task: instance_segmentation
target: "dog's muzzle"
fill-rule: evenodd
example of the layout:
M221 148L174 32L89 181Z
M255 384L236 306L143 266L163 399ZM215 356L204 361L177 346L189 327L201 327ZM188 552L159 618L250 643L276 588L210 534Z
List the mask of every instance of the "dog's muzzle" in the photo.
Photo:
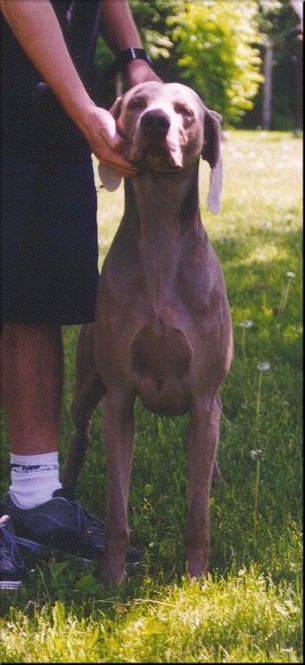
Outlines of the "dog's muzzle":
M154 111L147 111L142 117L140 122L140 126L145 135L152 135L155 137L164 137L167 133L169 129L170 125L170 120L166 114L161 111L158 110Z

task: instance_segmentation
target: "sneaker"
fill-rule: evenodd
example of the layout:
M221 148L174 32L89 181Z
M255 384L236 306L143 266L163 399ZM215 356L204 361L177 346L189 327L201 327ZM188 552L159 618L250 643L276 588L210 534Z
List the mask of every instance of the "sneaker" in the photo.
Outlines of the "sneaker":
M12 521L18 544L29 549L36 555L44 555L45 550L55 550L56 554L61 556L72 555L91 560L100 558L104 548L104 526L103 522L91 514L75 499L72 487L54 491L52 499L31 509L22 509L16 506L8 493L4 500L6 510ZM126 554L126 562L135 565L139 564L139 551L134 547L128 546Z
M24 571L24 564L19 552L18 547L15 540L11 522L9 517L7 514L3 514L0 519L0 590L18 590L22 585L22 578Z

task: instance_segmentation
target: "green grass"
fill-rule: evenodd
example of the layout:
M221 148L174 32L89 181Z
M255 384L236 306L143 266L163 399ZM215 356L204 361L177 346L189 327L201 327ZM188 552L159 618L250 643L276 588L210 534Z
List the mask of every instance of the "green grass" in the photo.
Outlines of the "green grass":
M226 279L234 327L235 359L222 390L223 412L218 460L227 485L213 488L211 500L211 529L212 547L209 576L205 584L186 583L183 553L183 530L186 512L187 487L184 440L188 417L160 418L146 412L140 403L136 404L137 430L130 498L130 527L133 541L140 547L143 558L141 569L120 588L103 589L95 580L93 567L86 569L67 562L48 562L29 572L27 581L21 592L2 594L0 657L5 662L302 662L302 270L302 142L289 134L233 131L223 144L224 184L221 214L216 218L206 210L208 167L202 163L201 192L202 216L210 239L221 261ZM87 508L102 517L105 511L105 458L100 439L100 415L97 411L92 421L92 444L78 483L78 496ZM122 189L112 195L99 189L100 212L99 233L102 260L120 220L123 202ZM73 360L78 328L64 328L66 355L66 377L61 460L68 446L70 427L69 410L73 381ZM4 441L1 491L6 491L8 483L8 453ZM270 368L260 372L258 363L269 363ZM250 328L239 326L245 319L253 322ZM251 451L261 451L256 458Z

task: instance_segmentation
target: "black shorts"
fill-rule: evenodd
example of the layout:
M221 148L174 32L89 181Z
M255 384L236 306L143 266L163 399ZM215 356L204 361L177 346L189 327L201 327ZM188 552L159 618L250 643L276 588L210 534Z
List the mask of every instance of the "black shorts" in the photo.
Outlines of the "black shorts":
M1 308L2 320L31 325L57 325L86 323L93 320L98 279L97 199L91 157L87 157L75 162L63 163L53 159L46 163L33 163L17 159L2 160L1 187Z

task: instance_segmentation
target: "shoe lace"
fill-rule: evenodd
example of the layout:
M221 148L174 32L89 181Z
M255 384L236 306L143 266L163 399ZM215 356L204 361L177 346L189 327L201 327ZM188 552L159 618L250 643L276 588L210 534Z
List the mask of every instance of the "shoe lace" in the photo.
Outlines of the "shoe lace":
M94 516L85 508L84 508L80 502L76 500L72 500L70 503L72 504L75 510L76 520L78 528L79 533L84 532L89 532L96 531L100 534L104 534L104 527L103 522Z
M18 550L18 547L14 539L14 535L9 528L8 523L10 519L8 515L3 515L0 519L0 530L2 534L2 538L3 538L10 555L11 560L14 565L18 568L23 568L24 564L23 560Z
M55 491L53 494L54 497L59 496L68 500L71 507L71 516L78 534L83 537L89 537L91 544L93 544L97 547L103 547L103 539L105 530L104 523L96 517L91 514L78 500L76 500L73 486L67 486Z

